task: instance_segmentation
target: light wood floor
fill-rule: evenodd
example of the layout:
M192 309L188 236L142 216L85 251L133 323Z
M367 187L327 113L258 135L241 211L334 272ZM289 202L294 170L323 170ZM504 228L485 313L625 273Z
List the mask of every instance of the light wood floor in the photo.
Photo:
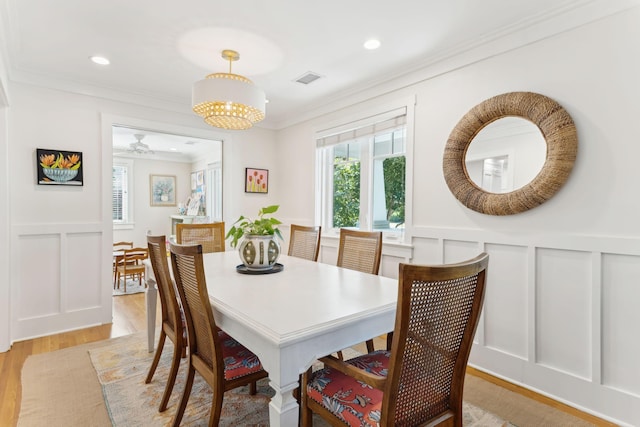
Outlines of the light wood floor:
M87 343L126 335L146 330L146 322L144 293L132 295L113 297L113 323L55 335L14 343L10 351L0 354L0 426L15 426L20 412L21 382L21 372L24 362L29 355L43 353ZM543 396L470 368L468 373L495 384L500 387L587 421L598 426L613 426L609 423ZM376 339L376 348L383 348L384 342L380 339ZM158 306L157 320L159 325L160 315Z
M21 386L21 372L24 362L29 355L54 351L60 349L135 333L146 329L146 322L144 293L113 297L113 323L14 343L10 351L0 354L0 426L16 426L20 408ZM160 319L159 312L156 319Z

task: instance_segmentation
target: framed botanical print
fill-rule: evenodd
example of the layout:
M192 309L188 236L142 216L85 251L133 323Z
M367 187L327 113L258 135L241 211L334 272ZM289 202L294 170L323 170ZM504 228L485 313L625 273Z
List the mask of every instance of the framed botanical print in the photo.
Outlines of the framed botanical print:
M176 206L176 176L170 175L150 175L150 206Z
M64 185L83 186L83 175L82 152L50 149L36 149L37 177L37 183L40 185Z
M250 193L268 193L269 170L265 169L247 168L245 170L245 192Z

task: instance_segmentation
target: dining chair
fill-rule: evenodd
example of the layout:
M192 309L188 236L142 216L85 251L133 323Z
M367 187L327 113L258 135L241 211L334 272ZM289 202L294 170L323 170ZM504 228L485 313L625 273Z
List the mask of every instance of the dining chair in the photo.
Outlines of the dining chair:
M166 410L168 401L174 387L180 363L180 359L186 357L187 340L183 314L178 301L173 281L170 272L166 244L166 236L149 236L147 238L150 262L151 262L161 304L161 325L160 334L154 357L145 381L146 385L151 382L161 357L166 338L168 337L173 343L173 351L172 362L164 392L159 407L159 412Z
M196 371L200 374L213 389L213 401L208 426L217 426L220 419L224 392L245 385L250 384L250 394L256 394L256 381L268 376L258 357L216 326L205 280L202 245L186 245L170 244L171 260L174 278L180 301L185 316L189 349L188 354L188 373L180 404L173 420L173 426L178 426L183 416L191 391Z
M290 231L288 255L297 257L313 261L317 261L320 247L321 226L304 226L293 224L291 224Z
M338 251L337 266L372 274L378 274L381 260L382 242L382 232L369 232L356 230L352 230L341 228Z
M391 350L379 350L345 361L329 356L320 359L325 365L324 369L304 373L301 384L301 426L312 426L312 412L334 425L355 425L403 426L434 425L462 426L463 387L467 362L482 306L485 288L485 279L489 256L483 253L471 260L455 264L435 266L400 264L397 309Z
M129 249L133 248L133 242L123 241L113 243L113 273L114 289L116 288L117 266L122 263L123 257L123 253L124 249Z
M180 223L176 225L176 240L178 244L198 244L202 245L204 253L221 252L225 251L225 222L214 222L216 223L198 224L188 224Z
M337 266L376 275L379 273L381 259L382 243L382 232L372 232L352 230L341 228L338 251ZM372 352L374 348L373 338L366 341L367 351ZM338 352L339 357L342 358L342 353Z
M148 248L136 247L137 248L125 249L123 252L123 259L121 264L117 266L116 271L117 278L116 276L117 287L120 288L120 280L123 279L124 285L124 291L126 294L127 277L138 278L139 285L142 286L142 279L144 275L145 267L142 262L148 257Z

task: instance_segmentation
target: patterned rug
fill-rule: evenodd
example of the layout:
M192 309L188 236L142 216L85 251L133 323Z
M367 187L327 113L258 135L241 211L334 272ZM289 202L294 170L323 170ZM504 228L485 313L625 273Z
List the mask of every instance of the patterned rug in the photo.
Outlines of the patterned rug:
M184 358L166 411L159 413L157 408L163 392L170 365L173 344L168 340L151 384L143 384L154 353L148 353L146 346L146 338L137 334L138 340L116 339L113 345L89 350L90 357L101 383L108 412L114 426L164 426L169 425L179 402L184 385L184 376L187 371ZM258 382L258 392L255 396L248 395L248 387L243 387L227 392L224 398L220 426L269 426L268 403L273 393L266 378ZM192 391L181 425L194 427L207 425L212 401L211 389L200 376L196 374ZM464 403L464 425L472 427L504 427L512 425L496 416L470 404ZM314 425L323 427L327 425L323 420L314 417Z
M119 288L113 289L113 296L127 295L141 293L146 291L144 279L140 285L137 279L133 280L128 278L126 288L126 294L124 291L124 284L123 280L121 280Z

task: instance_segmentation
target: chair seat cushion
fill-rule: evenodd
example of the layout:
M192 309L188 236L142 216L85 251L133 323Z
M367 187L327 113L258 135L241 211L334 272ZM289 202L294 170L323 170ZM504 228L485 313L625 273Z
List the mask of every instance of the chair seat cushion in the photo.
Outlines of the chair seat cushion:
M253 353L222 330L218 330L218 334L222 347L222 351L225 367L225 380L231 380L261 371L263 369L259 358Z
M309 397L324 407L349 426L377 426L380 420L383 392L331 368L324 368L313 373L308 383L307 392ZM345 361L375 375L387 377L390 353L384 349Z

